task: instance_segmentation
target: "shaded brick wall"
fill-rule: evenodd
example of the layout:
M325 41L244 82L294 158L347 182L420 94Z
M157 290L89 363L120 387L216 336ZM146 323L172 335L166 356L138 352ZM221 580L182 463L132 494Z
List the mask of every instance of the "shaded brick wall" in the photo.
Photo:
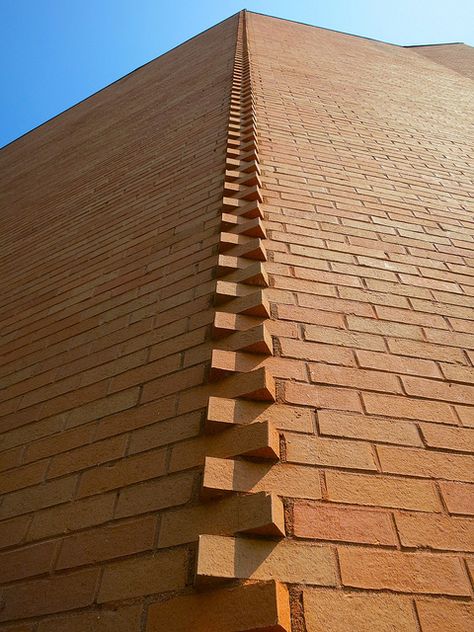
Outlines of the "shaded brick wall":
M406 47L416 53L424 56L432 61L447 67L462 75L474 80L474 48L460 43L458 44L451 44L427 46L422 46Z
M201 421L200 405L182 403L187 390L204 382L208 356L220 209L222 200L230 89L238 19L232 18L137 71L10 145L0 155L2 179L1 250L2 270L0 448L0 543L0 622L29 618L21 630L141 630L144 603L160 592L180 590L188 583L192 559L188 545L157 552L163 510L194 501L197 471L182 472L178 462L168 477L170 447L199 433ZM64 619L47 615L75 610Z

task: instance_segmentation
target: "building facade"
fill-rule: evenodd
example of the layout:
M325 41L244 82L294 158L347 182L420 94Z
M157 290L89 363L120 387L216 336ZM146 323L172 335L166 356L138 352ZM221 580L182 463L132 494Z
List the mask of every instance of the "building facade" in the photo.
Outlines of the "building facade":
M278 632L469 632L473 628L474 400L474 186L472 84L473 49L462 45L405 48L243 11L153 61L6 147L0 154L2 180L0 464L0 630L12 632Z

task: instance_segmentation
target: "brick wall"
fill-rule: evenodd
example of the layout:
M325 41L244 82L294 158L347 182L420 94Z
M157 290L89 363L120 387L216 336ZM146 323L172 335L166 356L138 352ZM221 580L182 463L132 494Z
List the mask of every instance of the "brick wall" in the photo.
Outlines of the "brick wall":
M281 404L311 415L308 428L284 429L285 471L286 547L292 547L288 564L276 572L291 585L294 630L312 632L360 632L368 630L415 632L469 631L472 625L472 565L474 496L474 405L473 171L469 81L407 49L251 14L248 21L255 85L263 190L272 312L281 327L274 340L277 386Z
M201 632L390 632L468 632L472 623L472 553L474 392L473 298L474 224L467 208L473 193L472 149L468 142L469 100L465 78L407 49L243 12L148 65L6 148L0 156L5 190L2 215L3 259L1 444L0 565L2 629L18 632L82 631Z
M237 21L233 18L142 68L7 147L0 155L3 191L1 224L2 254L0 461L1 470L0 541L1 622L28 619L21 630L140 630L144 607L160 593L181 590L189 583L193 555L188 543L162 551L163 523L173 508L196 501L198 471L178 462L170 467L170 453L200 432L202 404L188 395L204 382L210 347L209 339L222 198L229 104Z
M425 57L454 71L471 79L474 79L474 48L461 43L454 44L444 44L428 46L417 46L409 47L412 51Z

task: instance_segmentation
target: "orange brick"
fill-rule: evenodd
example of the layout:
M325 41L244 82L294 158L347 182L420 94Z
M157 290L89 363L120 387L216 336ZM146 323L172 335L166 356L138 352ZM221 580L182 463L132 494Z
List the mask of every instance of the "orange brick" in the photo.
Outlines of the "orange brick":
M474 515L474 485L465 483L442 481L439 483L442 496L450 514L469 515Z
M181 470L203 464L206 456L226 457L242 455L258 456L264 458L275 459L279 458L279 438L278 433L268 421L262 421L247 425L235 426L224 432L209 436L202 436L190 441L180 443L173 447L169 467L171 471Z
M319 472L314 468L303 467L286 463L268 464L207 457L205 461L202 492L205 497L211 497L222 493L235 491L242 492L256 492L263 491L277 493L282 496L320 499L322 494L320 483Z
M0 613L0 621L8 621L27 617L43 615L91 605L93 600L99 573L99 569L88 569L76 573L35 580L20 584L15 584L3 589L3 595L4 607Z
M297 537L319 540L327 540L393 546L398 544L389 514L380 512L352 509L345 507L335 507L299 502L294 505L293 513L294 527L294 533Z
M326 408L351 411L358 412L362 412L362 408L358 394L352 390L332 387L324 387L293 382L289 382L285 384L285 400L291 404L298 404L320 408Z
M166 470L166 450L161 449L157 450L153 450L137 457L131 457L118 461L112 465L106 465L89 470L82 475L78 492L78 496L82 497L104 492L163 475Z
M206 426L210 432L228 428L232 424L243 425L270 419L276 428L307 432L312 432L312 415L308 409L292 407L285 405L271 404L218 397L209 397Z
M357 368L338 367L312 363L310 366L310 375L311 381L317 384L328 384L366 390L372 390L390 393L402 393L401 385L397 377L388 373L377 371L368 371Z
M447 629L446 626L448 622L450 632L471 632L474 615L474 606L470 603L464 603L451 600L442 600L432 601L416 599L416 607L420 621L422 632L442 632Z
M132 516L139 514L175 506L188 502L191 497L194 480L193 473L174 476L165 477L124 488L119 495L116 507L115 514L117 518L121 517Z
M195 630L204 629L208 632L234 632L238 630L252 630L256 632L290 632L290 611L288 591L284 585L273 582L260 582L258 583L210 591L202 593L176 597L164 602L152 604L148 611L147 632L158 632L167 627L172 620L175 632L188 632L190 626Z
M64 534L106 522L112 518L117 495L112 493L94 497L83 501L75 501L35 512L32 519L27 538L29 540L35 540L59 534Z
M40 622L38 632L61 632L66 628L71 632L82 632L87 629L94 630L97 632L107 632L112 629L116 632L128 632L133 629L138 629L142 608L138 605L133 605L116 609L108 610L103 609L90 611L82 613L58 617Z
M422 401L406 397L402 397L381 395L374 393L364 393L362 396L367 412L371 414L397 417L416 420L431 421L438 423L456 423L456 419L450 406L442 402Z
M333 551L328 547L284 540L278 543L262 539L232 538L213 535L200 535L199 541L196 577L199 584L216 579L230 579L234 578L262 580L271 580L278 576L279 581L291 583L303 583L313 585L335 585L336 578L335 559Z
M474 482L474 455L449 454L419 449L400 448L385 446L377 446L377 450L382 469L385 472L433 478Z
M401 445L421 446L422 442L415 425L410 422L397 420L393 418L372 417L367 415L340 413L335 411L321 410L317 412L319 429L321 435L350 438Z
M152 548L156 529L156 520L153 516L117 525L105 526L71 536L63 540L56 568L61 569L73 567L131 554Z
M421 424L420 427L424 440L429 447L463 452L474 453L474 430L465 428L460 428L428 424Z
M340 547L338 551L343 586L367 589L386 589L398 592L440 594L447 595L466 596L471 593L468 581L459 559L440 555L432 555L417 553L385 552L387 551Z
M293 463L303 463L307 464L370 470L376 471L376 466L369 443L328 439L290 433L285 433L287 460Z
M141 557L114 563L105 567L97 598L98 603L128 599L139 596L181 589L185 587L187 575L187 555L184 549L175 549L171 551L158 551L151 556Z
M392 632L395 624L398 632L417 632L417 622L411 603L402 597L388 594L360 593L350 593L332 590L324 590L308 589L303 592L306 627L308 632L322 632L326 630L333 632L365 632L369 630L377 630L377 632Z
M327 471L325 475L329 501L374 506L390 507L420 511L441 511L441 504L432 481L424 481L407 478L355 474Z
M243 496L234 496L213 502L164 514L161 522L158 546L162 548L195 541L201 533L213 533L227 535L231 535L235 533L250 533L274 536L281 536L285 534L283 507L281 501L275 496L262 492Z
M474 520L465 518L459 518L427 515L418 513L416 514L399 514L395 516L396 526L403 546L413 548L430 548L444 550L474 552Z

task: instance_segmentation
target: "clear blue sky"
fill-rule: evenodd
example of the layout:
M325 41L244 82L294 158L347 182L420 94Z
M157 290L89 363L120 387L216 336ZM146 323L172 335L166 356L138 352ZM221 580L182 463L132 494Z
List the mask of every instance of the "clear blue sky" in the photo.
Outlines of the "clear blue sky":
M474 46L474 0L274 0L270 1L228 0L0 0L0 146L9 142L143 64L243 8L276 16L401 44L412 44L462 41Z

